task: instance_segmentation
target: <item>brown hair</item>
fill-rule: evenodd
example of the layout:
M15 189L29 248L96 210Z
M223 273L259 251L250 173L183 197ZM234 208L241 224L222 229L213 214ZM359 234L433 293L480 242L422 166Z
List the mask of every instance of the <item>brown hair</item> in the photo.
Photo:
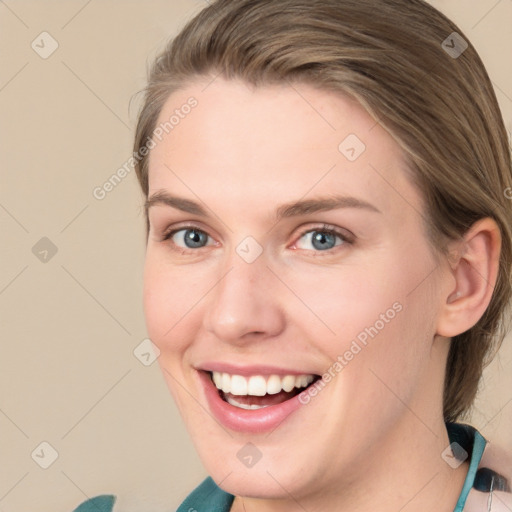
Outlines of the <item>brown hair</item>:
M468 411L474 400L483 369L506 335L511 294L512 236L511 204L505 191L512 191L511 154L504 125L491 82L475 49L453 22L423 0L218 0L195 16L168 45L155 61L151 69L135 136L134 150L137 155L152 135L162 108L171 93L198 79L220 75L228 79L241 79L256 86L284 82L301 82L353 97L393 136L407 158L412 178L424 197L428 218L426 224L428 236L437 254L445 254L447 242L462 236L476 220L487 217L494 218L502 232L502 244L498 278L489 307L475 326L452 339L446 370L444 397L444 416L446 421L453 421ZM137 158L136 173L144 194L148 194L148 156Z

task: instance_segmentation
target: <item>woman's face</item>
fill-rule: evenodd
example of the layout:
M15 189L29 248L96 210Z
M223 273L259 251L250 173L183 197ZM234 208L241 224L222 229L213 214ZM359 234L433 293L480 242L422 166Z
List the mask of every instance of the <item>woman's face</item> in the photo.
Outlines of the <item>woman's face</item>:
M232 494L266 497L313 495L368 474L380 453L399 447L401 437L417 432L426 436L442 422L441 401L445 351L433 343L442 293L448 291L445 269L435 261L424 231L424 209L419 195L408 179L398 144L358 104L342 96L302 84L250 88L243 83L216 78L213 82L198 82L170 95L156 125L172 120L159 135L150 154L148 210L150 229L146 255L144 305L149 335L161 352L158 362L208 473ZM289 392L290 386L300 386L321 375L325 377L298 395ZM214 371L220 386L231 386L231 395L218 391L210 377Z

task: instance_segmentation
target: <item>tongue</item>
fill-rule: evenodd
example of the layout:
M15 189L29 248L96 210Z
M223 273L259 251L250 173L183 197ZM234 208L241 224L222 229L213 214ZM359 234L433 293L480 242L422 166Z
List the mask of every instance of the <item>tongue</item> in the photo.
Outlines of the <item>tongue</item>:
M293 388L295 389L290 392L282 391L276 394L267 394L263 396L241 395L235 395L228 393L221 392L221 396L225 401L227 396L228 397L232 398L238 402L247 405L255 405L266 406L275 405L283 402L292 398L297 395L301 391L297 388Z

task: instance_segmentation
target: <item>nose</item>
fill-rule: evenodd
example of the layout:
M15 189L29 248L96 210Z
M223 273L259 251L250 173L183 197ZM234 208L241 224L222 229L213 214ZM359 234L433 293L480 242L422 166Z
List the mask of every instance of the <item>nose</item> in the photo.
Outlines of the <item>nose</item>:
M281 305L279 289L279 281L269 268L263 254L255 262L247 263L235 253L227 263L215 286L208 295L207 309L203 318L205 329L219 339L229 343L242 345L250 340L268 338L278 335L284 328L285 322L284 310Z

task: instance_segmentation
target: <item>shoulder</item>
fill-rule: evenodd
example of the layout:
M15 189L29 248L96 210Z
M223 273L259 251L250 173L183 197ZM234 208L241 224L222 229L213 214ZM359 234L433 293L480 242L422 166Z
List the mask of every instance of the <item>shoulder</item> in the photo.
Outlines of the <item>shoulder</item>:
M459 458L454 450L455 457L460 459L461 464L467 458L469 462L469 469L459 501L455 512L481 512L485 510L490 510L498 512L504 512L512 510L512 456L509 451L487 440L472 426L461 424L452 424L447 426L451 443L459 445Z
M190 510L208 510L208 512L229 512L234 498L234 496L222 490L214 481L211 477L207 477L202 483L191 492L177 510L177 512L190 512ZM114 505L116 498L114 495L100 495L83 502L75 509L71 512L118 512L113 510Z
M112 512L114 503L117 498L113 495L99 495L84 502L72 511L75 512Z
M177 512L188 512L192 509L199 510L207 510L210 512L229 512L234 498L234 496L224 491L219 487L217 485L211 477L207 477L198 487L191 492L177 510Z

